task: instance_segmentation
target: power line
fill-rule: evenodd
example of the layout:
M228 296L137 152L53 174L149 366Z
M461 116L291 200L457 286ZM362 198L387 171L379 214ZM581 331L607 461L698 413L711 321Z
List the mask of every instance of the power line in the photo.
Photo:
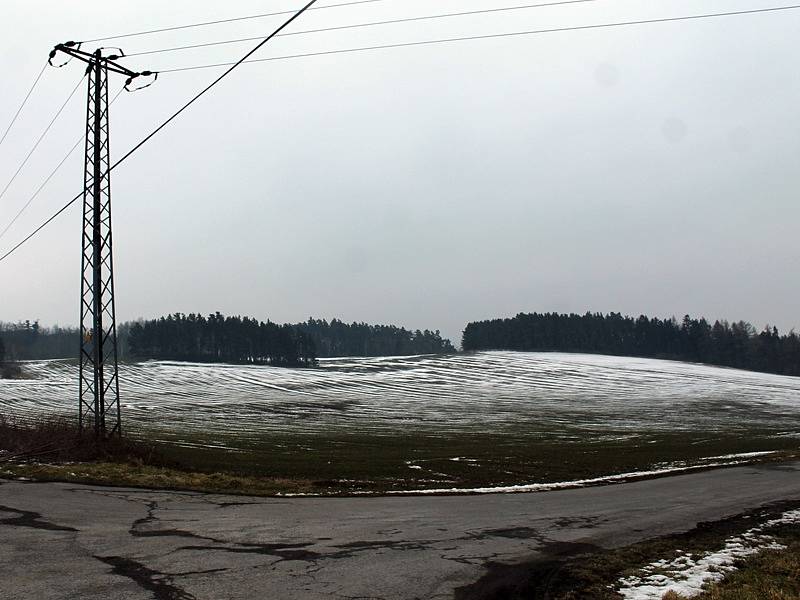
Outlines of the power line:
M439 44L467 41L526 36L541 34L639 25L714 18L800 9L800 5L787 6L729 12L656 19L576 26L537 30L448 38L353 48L288 55L244 61L248 63L257 63L338 54L363 52L367 51ZM215 63L162 70L158 73L172 73L228 66L233 63Z
M387 25L468 16L491 13L497 13L547 7L594 2L599 0L561 0L544 3L468 11L403 18L313 29L283 33L279 37L303 35L325 32ZM242 38L195 44L139 52L127 54L126 57L131 57L215 46L252 41L261 37Z
M57 165L35 191L26 203L0 233L0 241L5 235L32 203L77 148L86 137L83 135L78 138L74 144ZM113 105L125 88L123 86L109 103L109 107Z
M28 241L36 235L65 211L79 199L83 196L84 191L83 190L60 209L21 241L0 258L0 263L7 258Z
M119 160L109 168L109 172L118 166L203 95L241 64L277 60L351 52L425 45L474 40L532 35L559 32L584 30L692 20L800 9L800 5L792 5L788 6L677 17L558 28L464 37L431 40L321 52L251 60L246 60L251 56L312 6L318 0L312 0L308 4L243 57L234 63L224 63L181 68L161 71L163 73L184 71L216 67L231 66L224 73L205 88L134 147ZM64 212L85 193L82 191L24 239L0 257L0 263L7 258Z
M1 146L7 136L20 114L41 78L48 65L46 61L31 87L27 93L8 126L0 139L0 144Z
M279 27L247 53L210 84L198 93L177 111L143 139L112 165L108 168L107 175L111 172L151 139L159 132L239 66L314 5L319 0L311 0L305 6L297 11ZM85 187L81 192L69 201L54 214L21 241L0 257L0 263L10 256L23 245L30 240L83 196L86 191Z
M87 43L141 36L159 33L228 23L248 20L257 19L294 14L297 11L291 10L267 13L196 23L136 32L110 36L84 40L80 43ZM351 1L325 6L312 8L308 10L324 10L344 7L362 4L381 2L386 0L353 0Z
M0 233L0 241L15 223L47 184L54 177L56 173L72 154L84 139L85 137L81 136L53 170L36 190L26 203Z
M2 199L5 194L20 173L42 141L74 95L80 86L86 74L84 74L66 99L50 122L21 163L14 174L0 193L0 199Z
M248 58L254 54L275 37L311 7L318 0L310 0L303 8L296 12L291 18L286 21L271 34L263 40L236 62L231 64L230 68L195 96L142 140L111 166L109 171L114 169L153 137L201 97L220 82L224 78L240 65L246 62Z

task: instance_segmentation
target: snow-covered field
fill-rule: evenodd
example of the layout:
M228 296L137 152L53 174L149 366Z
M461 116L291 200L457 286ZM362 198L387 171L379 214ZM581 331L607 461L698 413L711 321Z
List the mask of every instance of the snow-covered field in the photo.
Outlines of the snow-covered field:
M678 362L578 354L485 352L465 355L340 359L322 360L319 369L302 369L161 362L122 365L121 387L126 424L151 429L249 438L276 431L304 433L329 432L387 433L396 431L499 432L520 428L551 439L622 439L645 432L668 432L764 430L777 437L796 436L800 430L800 379ZM31 379L0 382L0 413L22 415L75 413L78 368L67 360L26 363Z
M393 493L530 492L610 483L768 458L775 451L797 451L800 441L800 379L669 361L577 354L484 352L444 356L324 359L318 368L302 369L161 362L126 364L121 367L123 426L128 434L166 443L175 459L210 469L236 469L318 481L344 482L354 492L381 490ZM28 379L0 381L0 415L57 415L76 416L77 365L70 361L43 361L24 364Z

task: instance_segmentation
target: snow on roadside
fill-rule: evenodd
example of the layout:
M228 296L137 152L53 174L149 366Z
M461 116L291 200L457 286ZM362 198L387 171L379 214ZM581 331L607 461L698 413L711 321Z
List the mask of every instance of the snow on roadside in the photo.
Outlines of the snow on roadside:
M693 554L683 554L671 560L662 559L645 566L639 575L620 579L618 593L627 600L661 600L669 590L690 598L699 594L705 584L722 580L727 573L736 570L734 562L765 550L781 550L786 547L777 543L773 537L764 532L770 528L782 524L800 523L800 509L784 513L780 518L770 520L739 535L726 539L723 549L697 556Z
M775 454L779 451L761 451L757 452L750 452L746 453L730 454L718 456L709 457L701 459L705 461L720 460L732 459L747 458L753 458L766 456L771 454Z
M387 495L441 495L464 494L504 494L546 492L550 491L619 483L625 483L665 475L672 475L690 472L696 470L750 464L749 460L733 460L725 462L706 462L696 465L688 465L682 464L650 470L630 472L593 478L557 482L469 488L461 487L400 490L391 490L381 493ZM309 497L322 496L322 493L279 493L278 496L289 497ZM376 495L375 491L350 491L349 495ZM406 465L411 469L421 469L419 465L415 465L410 461L406 461ZM729 457L748 456L752 453L738 455L734 453ZM433 474L449 477L446 473L430 472ZM778 451L770 451L770 455Z
M586 479L547 483L522 484L518 485L467 488L450 488L403 490L392 490L385 493L392 495L421 495L462 494L491 494L533 492L541 492L606 484L627 482L631 480L641 479L668 474L675 474L700 469L706 469L714 467L731 466L746 464L745 460L738 461L707 463L690 466L676 466L644 471L638 471Z

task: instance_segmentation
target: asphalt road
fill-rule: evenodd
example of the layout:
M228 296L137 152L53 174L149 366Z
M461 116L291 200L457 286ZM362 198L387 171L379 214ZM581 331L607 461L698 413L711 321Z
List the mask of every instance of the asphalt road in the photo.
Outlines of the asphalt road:
M547 554L558 542L616 546L657 535L688 530L698 522L716 520L773 501L800 499L800 462L780 465L738 467L619 485L533 494L448 497L322 498L270 499L57 484L0 481L0 596L5 599L157 599L161 600L222 599L419 599L452 598L455 588L478 580L488 561L512 562Z

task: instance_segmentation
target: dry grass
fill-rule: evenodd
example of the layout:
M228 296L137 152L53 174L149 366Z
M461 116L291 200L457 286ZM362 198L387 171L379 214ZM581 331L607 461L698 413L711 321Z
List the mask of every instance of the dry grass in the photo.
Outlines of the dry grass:
M335 490L322 489L312 481L304 480L242 476L220 472L207 473L139 464L124 463L94 462L88 463L54 464L18 464L0 465L0 477L26 478L38 481L55 481L99 485L107 485L156 489L183 490L237 495L272 496L282 493L328 493Z
M80 433L74 421L61 418L43 418L28 420L11 419L0 415L0 462L43 460L59 462L72 461L97 461L120 462L166 466L168 463L154 446L115 437L106 440L96 439L94 435Z
M331 482L314 482L305 478L268 477L188 468L163 453L161 447L122 437L99 441L91 434L81 435L73 421L62 419L15 420L0 416L0 478L25 478L40 481L62 481L78 483L168 489L176 489L218 493L256 495L274 495L280 493L337 493L341 491Z

